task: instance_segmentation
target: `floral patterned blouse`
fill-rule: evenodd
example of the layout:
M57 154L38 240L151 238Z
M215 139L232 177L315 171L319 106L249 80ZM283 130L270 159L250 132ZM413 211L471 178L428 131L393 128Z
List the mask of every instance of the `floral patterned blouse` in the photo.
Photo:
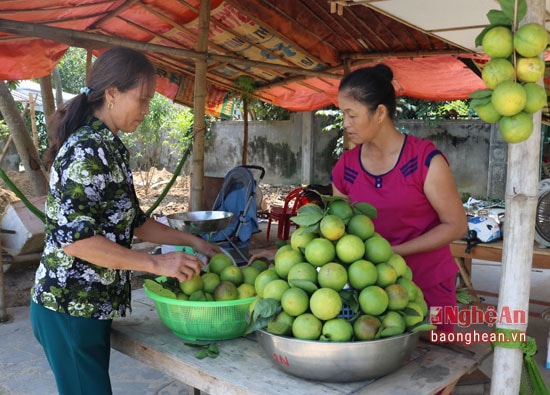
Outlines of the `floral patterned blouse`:
M51 168L49 191L46 202L45 248L35 276L35 281L31 294L33 301L50 309L75 316L99 319L110 319L123 316L130 307L131 283L131 271L105 268L66 254L62 248L76 241L99 234L124 247L131 248L134 230L147 220L147 216L140 208L133 184L133 179L129 164L129 154L122 141L109 130L104 123L96 118L91 118L86 125L74 132L62 146Z

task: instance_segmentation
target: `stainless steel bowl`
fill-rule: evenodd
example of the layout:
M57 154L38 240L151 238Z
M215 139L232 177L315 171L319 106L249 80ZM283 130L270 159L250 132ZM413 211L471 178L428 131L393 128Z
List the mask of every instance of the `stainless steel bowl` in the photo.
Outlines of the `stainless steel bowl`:
M234 214L230 212L220 211L192 211L190 212L176 213L168 215L166 217L170 226L175 229L188 232L195 234L216 232L225 229L229 224Z
M264 330L257 330L256 335L259 342L267 354L278 368L289 374L306 379L328 382L341 382L364 381L386 375L396 370L409 359L416 346L420 333L410 333L378 340L340 343L323 342L302 340L270 334Z

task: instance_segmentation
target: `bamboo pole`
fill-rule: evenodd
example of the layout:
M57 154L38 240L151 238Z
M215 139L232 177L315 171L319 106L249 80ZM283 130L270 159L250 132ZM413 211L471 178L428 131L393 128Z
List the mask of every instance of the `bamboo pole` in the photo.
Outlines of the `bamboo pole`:
M538 199L538 182L541 136L541 110L533 115L534 130L531 136L525 142L508 145L508 160L505 198L506 218L504 225L503 258L497 311L501 317L504 309L523 311L527 313L529 308L530 277L534 244L536 206ZM491 394L506 395L519 394L523 354L519 348L508 348L496 346L494 352L491 387ZM544 25L545 5L544 0L527 0L527 14L521 23L535 22ZM527 323L511 322L502 322L497 324L497 328L526 332Z
M4 323L8 321L9 317L7 311L7 306L5 289L4 270L3 258L2 249L2 240L0 237L0 323Z
M203 205L204 183L204 153L205 131L206 127L205 123L206 89L207 64L206 57L199 57L195 63L194 98L194 137L192 158L191 189L191 210L201 210ZM206 53L208 48L208 42L210 11L210 0L204 0L200 2L197 49L197 53Z

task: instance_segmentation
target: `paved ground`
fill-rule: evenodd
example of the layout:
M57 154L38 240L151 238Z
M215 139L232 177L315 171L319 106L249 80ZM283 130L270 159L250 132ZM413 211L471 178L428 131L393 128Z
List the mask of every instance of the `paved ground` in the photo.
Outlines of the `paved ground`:
M42 350L32 335L29 322L28 306L7 309L10 316L9 322L0 325L0 395L51 395L57 392L54 380ZM190 388L118 352L113 350L111 361L111 370L112 382L115 395L145 395L158 394L167 395L192 393ZM529 323L528 334L536 338L539 351L535 358L545 381L550 384L550 370L545 368L547 349L547 339L550 327L549 323L540 318L530 318ZM499 267L491 262L474 262L473 271L473 279L475 287L487 291L498 291ZM550 282L550 271L539 271L532 274L532 298L550 301L548 289ZM487 358L481 369L486 375L491 376L492 358ZM266 246L265 231L260 233L254 246L260 248ZM458 390L454 393L467 394L475 394L471 391ZM533 306L533 312L541 307Z

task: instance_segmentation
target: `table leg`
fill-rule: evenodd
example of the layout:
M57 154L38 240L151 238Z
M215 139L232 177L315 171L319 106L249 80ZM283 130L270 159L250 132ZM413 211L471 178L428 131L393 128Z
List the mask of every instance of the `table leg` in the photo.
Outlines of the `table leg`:
M471 269L472 261L473 260L459 257L454 257L455 261L459 269L461 279L465 286L472 292L473 296L475 302L479 303L480 301L478 296L473 286L471 279Z

